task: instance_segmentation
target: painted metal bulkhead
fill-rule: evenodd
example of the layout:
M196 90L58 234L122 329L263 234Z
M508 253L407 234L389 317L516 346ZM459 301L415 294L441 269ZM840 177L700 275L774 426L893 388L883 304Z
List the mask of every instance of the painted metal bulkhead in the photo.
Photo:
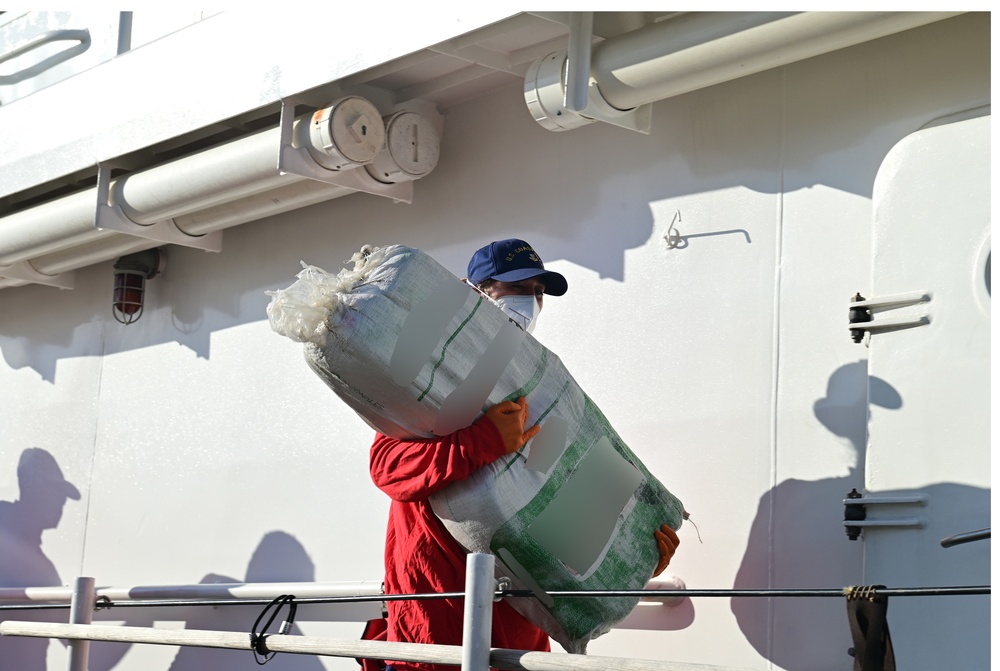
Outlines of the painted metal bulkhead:
M926 492L935 515L954 502L970 525L946 533L990 527L989 426L989 191L980 189L990 162L950 157L947 188L932 179L891 182L907 168L933 176L935 128L958 133L943 146L989 143L990 16L970 12L651 103L648 135L602 122L554 133L535 122L525 103L523 78L496 70L460 95L430 95L431 85L408 92L441 115L438 164L413 184L412 203L358 192L226 228L219 252L166 244L164 271L147 282L143 317L126 328L112 317L113 260L77 267L71 291L32 283L0 288L0 502L34 501L25 521L41 538L17 564L0 565L0 588L64 584L83 574L104 585L380 580L387 500L368 478L367 459L373 433L304 364L300 347L271 331L265 313L269 290L287 287L304 261L336 272L364 244L403 244L424 249L461 278L471 251L501 236L527 238L549 266L569 278L568 294L547 300L534 335L558 356L648 468L683 500L692 517L668 573L691 589L841 588L875 579L893 588L919 583L988 584L989 540L942 548L933 525L844 534L844 500L849 493ZM694 598L674 603L642 603L618 628L590 644L591 654L788 671L850 669L852 642L843 598ZM96 161L142 160L141 150L170 138L112 131L49 142L64 150L49 168L24 138L28 97L0 107L0 139L25 154L22 167L4 151L5 197L96 169ZM963 668L985 668L989 658L988 595L948 615L970 638L932 636L942 597L892 597L888 613L900 668L939 669L942 655ZM277 69L268 86L248 85L241 109L197 105L219 69L251 76L232 61L186 71L192 94L165 123L176 137L294 94L308 106L351 83L346 51L322 67ZM91 646L92 670L239 668L251 653L104 643ZM911 291L930 293L928 325L853 341L847 324L850 299L858 293L869 299ZM345 43L365 69L436 42L442 51L490 61L462 43L461 35L501 25L486 11L461 17L455 30L409 18L408 41L395 45ZM260 608L112 609L95 615L103 623L248 631ZM369 612L302 607L297 632L356 639ZM18 476L18 462L30 447L47 451L80 496L57 495ZM7 650L24 671L66 668L67 648L56 640ZM974 324L943 341L934 314L949 291L980 312ZM941 221L908 225L905 193L930 194L943 187ZM256 25L250 18L221 15L127 53L185 44L214 21ZM355 660L278 655L278 668L354 669ZM883 436L914 415L935 431L907 433L908 447L885 451ZM966 384L944 388L912 372L930 369L962 370ZM921 284L921 265L942 267L944 290ZM399 102L370 84L361 87L385 114ZM31 96L55 96L87 81L78 75ZM883 265L906 242L920 262ZM128 109L155 102L155 88L143 83ZM931 352L905 359L920 334L930 334ZM889 204L895 214L889 239L883 226ZM564 29L546 47L565 43Z

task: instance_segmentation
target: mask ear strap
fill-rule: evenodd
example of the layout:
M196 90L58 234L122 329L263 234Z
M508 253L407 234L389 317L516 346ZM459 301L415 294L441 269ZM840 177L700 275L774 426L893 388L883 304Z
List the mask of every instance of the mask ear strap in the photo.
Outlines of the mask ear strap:
M463 282L465 283L478 293L484 298L491 302L491 303L496 304L496 301L482 290L480 287L474 284L469 280L467 278L463 278Z

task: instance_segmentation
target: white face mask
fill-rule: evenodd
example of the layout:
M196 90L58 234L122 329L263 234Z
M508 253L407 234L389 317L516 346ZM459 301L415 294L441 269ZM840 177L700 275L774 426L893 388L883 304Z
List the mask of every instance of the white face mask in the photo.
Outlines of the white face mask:
M531 333L536 323L540 308L537 300L534 296L520 295L505 295L493 301L500 309L526 332Z

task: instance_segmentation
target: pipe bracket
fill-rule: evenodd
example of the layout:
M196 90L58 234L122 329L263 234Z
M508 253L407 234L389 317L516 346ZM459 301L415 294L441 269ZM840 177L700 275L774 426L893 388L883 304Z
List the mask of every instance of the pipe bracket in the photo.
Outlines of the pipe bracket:
M178 228L174 219L170 218L148 225L137 224L126 215L119 204L111 205L109 199L112 165L102 161L98 166L97 201L95 216L95 228L99 230L109 230L162 243L174 244L214 252L221 251L222 231L216 231L198 236L187 234Z

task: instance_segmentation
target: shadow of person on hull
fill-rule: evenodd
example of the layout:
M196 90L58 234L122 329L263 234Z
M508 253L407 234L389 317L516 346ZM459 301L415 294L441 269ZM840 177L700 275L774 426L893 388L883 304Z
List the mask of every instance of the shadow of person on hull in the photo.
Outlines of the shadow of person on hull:
M60 586L64 584L55 566L42 550L42 535L44 531L57 528L62 518L66 500L80 501L81 497L79 490L66 480L54 457L44 449L33 447L22 451L17 468L19 496L15 501L0 501L0 587L7 588ZM28 637L0 636L0 668L22 671L45 671L49 639ZM0 619L52 622L67 622L68 611L64 609L0 612Z
M903 400L891 385L877 378L868 379L867 362L861 361L840 367L829 377L827 395L814 403L814 416L832 433L846 440L856 454L855 464L845 476L811 480L786 479L761 496L749 536L749 542L734 582L734 589L839 589L857 582L862 574L861 544L848 542L843 525L843 500L853 488L864 489L863 470L857 466L864 463L868 400L866 390L869 384L873 390L871 402L890 409L900 409ZM730 608L746 638L763 658L788 671L812 671L841 669L852 664L848 652L852 642L844 602L835 597L733 597Z
M264 536L249 561L245 581L217 574L207 574L199 584L254 582L314 582L315 571L312 561L299 541L290 534L273 530ZM181 647L169 668L169 671L213 671L259 668L250 651L231 650L189 647ZM233 607L198 607L186 621L186 629L199 630L249 632L253 621L245 621L243 608L238 608L240 612L237 616ZM267 668L276 671L322 671L325 667L315 655L277 654L267 662ZM302 631L294 624L288 633L292 635L301 635Z

